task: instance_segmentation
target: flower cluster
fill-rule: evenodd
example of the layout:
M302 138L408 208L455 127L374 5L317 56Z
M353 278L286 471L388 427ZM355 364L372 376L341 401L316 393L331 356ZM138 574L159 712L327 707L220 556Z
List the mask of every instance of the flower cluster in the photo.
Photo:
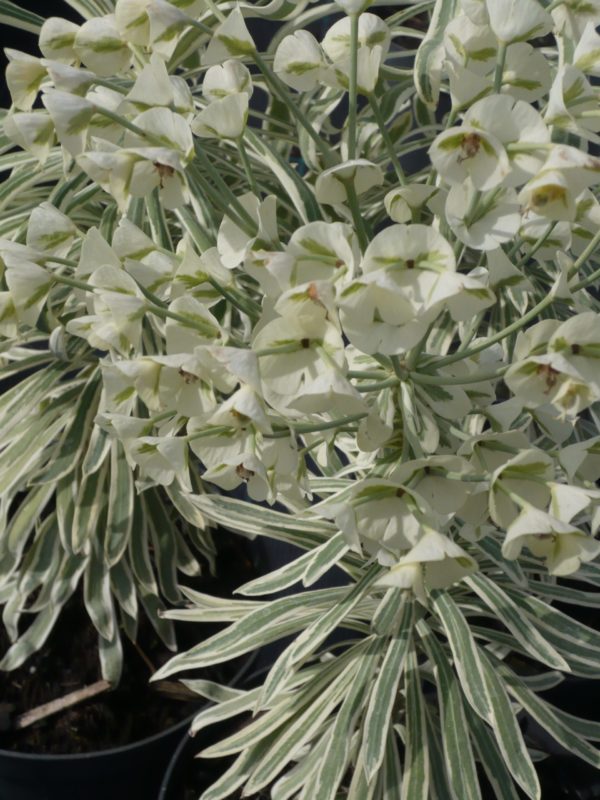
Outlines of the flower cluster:
M464 2L437 45L441 79L447 75L452 109L427 149L434 172L409 173L384 116L409 108L411 91L401 93L394 109L383 110L382 75L394 61L391 27L375 14L350 11L318 39L302 27L281 38L268 73L249 33L241 6L222 18L190 79L171 68L187 37L202 39L201 5L117 1L114 13L77 25L58 18L47 19L40 33L41 59L10 50L7 77L14 105L4 125L7 135L44 164L56 139L64 152L65 170L113 198L121 217L109 234L79 228L53 204L43 203L31 214L25 245L6 240L0 245L5 271L2 332L13 337L22 326L35 328L59 286L72 286L53 322L53 337L81 336L100 357L103 387L98 423L121 442L141 487L154 483L193 492L188 463L196 459L202 480L228 492L244 484L251 499L333 517L352 547L374 555L391 570L381 581L418 586L413 564L452 561L466 573L477 565L453 539L470 540L495 529L506 530L505 556L514 557L524 542L556 572L575 569L578 558L562 561L549 547L590 559L600 548L570 521L596 501L589 481L566 477L558 461L534 447L538 425L557 445L573 434L579 414L598 400L599 317L578 279L583 245L592 237L599 204L591 190L600 180L600 160L562 139L565 132L593 142L595 93L587 77L595 73L595 21L574 9L567 24L579 31L571 63L559 67L530 41L566 24L557 8L554 18L533 1L508 16L503 2ZM279 186L262 180L260 127L248 123L255 84L291 101L284 84L302 95L322 90L335 106L346 93L367 98L380 129L363 113L343 130L340 150L327 142L326 130L299 116L312 176L301 186L271 147L266 158ZM527 309L537 290L558 304L576 301L579 313L567 319L497 326ZM249 185L241 192L213 167L209 140L218 140L227 160L239 153ZM355 464L354 476L330 500L310 508L318 476L345 472L342 464ZM389 222L375 236L368 230L383 198ZM140 199L149 211L152 235L137 224ZM548 261L555 238L561 242L561 259ZM178 227L175 240L164 215L172 210ZM557 504L554 487L578 500ZM273 137L288 124L273 119ZM447 583L461 573L446 568ZM521 328L513 348L509 334ZM512 394L500 403L502 386Z
M83 404L65 415L9 477L10 446L23 433L18 427L0 456L0 516L27 490L42 511L55 485L58 528L65 552L103 561L87 534L76 547L66 540L74 496L113 519L123 473L131 482L130 509L161 490L189 525L227 524L245 533L297 538L311 552L261 588L275 591L302 579L308 585L336 561L365 582L353 599L369 604L379 626L389 597L430 610L441 589L473 587L494 610L510 607L519 646L556 669L567 661L514 624L516 609L485 593L488 579L555 587L555 575L597 575L588 563L600 554L600 436L600 304L597 296L600 205L599 135L600 4L575 0L437 0L426 34L414 20L411 3L384 19L367 0L338 1L335 21L326 29L318 3L233 3L216 0L115 0L114 11L76 24L54 16L40 29L41 58L10 50L7 79L13 103L3 122L6 139L22 149L5 196L12 214L0 227L0 332L7 367L24 358L23 345L40 344L80 386L99 388L92 414ZM320 605L296 645L272 671L260 701L266 709L293 671L344 617L329 610L316 630ZM255 45L257 19L277 22L266 54ZM57 184L51 194L32 190L27 209L14 198L40 178ZM326 795L310 782L301 795L286 789L280 797L335 797L342 773ZM189 570L190 560L182 542L158 554ZM117 558L102 572L106 592L128 600L112 575ZM245 793L261 789L271 773L258 768ZM50 411L72 396L55 385ZM26 537L10 568L16 586ZM69 454L76 455L77 488L70 485ZM138 578L145 561L132 550L132 569ZM91 439L77 444L84 421ZM536 798L526 776L515 780ZM47 467L58 451L62 468ZM358 786L353 797L373 797Z

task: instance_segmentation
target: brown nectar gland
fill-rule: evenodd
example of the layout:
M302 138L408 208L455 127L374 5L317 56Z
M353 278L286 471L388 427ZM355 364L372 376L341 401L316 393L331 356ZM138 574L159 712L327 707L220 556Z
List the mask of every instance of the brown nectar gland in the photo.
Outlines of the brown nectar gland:
M457 161L461 163L466 160L475 157L479 152L481 145L481 138L479 134L475 133L469 133L464 136L461 145L462 154Z
M182 368L179 368L178 373L183 380L185 384L193 384L198 382L199 378L192 373L188 372Z
M157 161L152 163L158 173L160 180L160 187L164 188L163 184L164 178L171 177L173 176L175 171L173 167L161 163Z
M243 481L247 481L255 475L255 472L246 468L243 464L239 464L236 468L236 473Z
M546 364L538 365L537 374L544 377L546 385L546 389L544 394L548 394L558 381L559 371L555 369L551 366Z
M241 423L245 424L246 423L250 422L250 417L247 416L234 408L232 408L229 413L237 420Z

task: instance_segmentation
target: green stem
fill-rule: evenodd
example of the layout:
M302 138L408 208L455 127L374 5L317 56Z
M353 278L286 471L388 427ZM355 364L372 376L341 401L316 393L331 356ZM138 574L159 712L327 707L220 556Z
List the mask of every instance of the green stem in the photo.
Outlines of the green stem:
M223 426L215 426L213 427L198 431L183 437L185 441L189 442L197 439L226 434L229 434L232 429L231 427Z
M600 230L599 230L584 250L576 260L568 272L568 277L570 278L577 274L580 267L597 248L600 243ZM571 287L573 292L590 284L598 273L596 272L579 282L575 287Z
M264 438L285 438L292 433L298 435L332 429L341 427L351 423L359 421L368 416L368 412L363 412L326 422L310 424L294 424L290 422L289 428L281 429L277 429L271 434L264 434Z
M136 284L141 293L152 304L148 307L148 311L164 319L170 318L181 323L187 327L194 328L210 338L214 338L215 330L213 326L208 323L200 323L196 320L169 310L162 301L149 290L141 284L136 282ZM65 285L94 294L101 288L77 279L72 278L58 273L48 273L52 280Z
M245 145L243 137L241 137L236 141L241 161L251 190L260 200L261 196L261 193L254 176L251 164Z
M294 103L290 98L287 88L267 66L260 54L256 52L253 55L254 61L263 75L265 80L283 103L284 103L292 115L305 130L310 137L315 143L322 155L326 168L330 168L338 163L338 157L328 144L316 131L300 107L299 103Z
M72 259L61 258L54 256L49 256L44 259L44 262L50 262L59 264L75 268L78 266L78 262Z
M209 8L215 16L220 22L224 22L226 18L224 14L217 4L214 0L205 0Z
M445 385L462 385L482 382L499 379L504 375L508 368L506 366L497 370L476 375L451 376L437 375L430 375L419 373L410 373L409 377L414 383L422 385L444 386Z
M498 94L501 90L503 81L503 76L508 46L506 42L499 42L496 65L494 75L494 93Z
M117 124L127 129L141 138L146 139L157 146L164 147L164 142L158 137L131 122L125 117L117 113L100 106L95 106L95 112L111 120Z
M251 226L237 214L233 203L228 206L224 199L224 193L209 183L196 167L190 165L188 176L188 181L190 188L196 197L203 197L209 199L212 205L211 212L217 212L221 215L225 214L242 230L251 238L255 235L255 228ZM213 215L212 221L215 228L219 225Z
M370 232L361 211L355 187L352 178L343 182L346 189L348 205L350 209L361 249L364 253L370 241Z
M92 286L91 284L56 273L50 273L50 277L55 281L62 284L88 292L94 293L97 287Z
M571 287L571 291L575 292L580 290L599 280L600 280L600 269L598 269L585 278L578 281L575 285Z
M160 198L158 186L152 192L145 197L145 202L148 219L154 241L168 252L172 253L174 249L164 211Z
M261 311L259 304L234 289L230 290L222 285L214 278L209 276L208 281L215 289L239 311L247 315L255 322L259 319Z
M357 144L357 118L358 86L358 67L359 23L360 13L352 13L350 16L350 66L348 100L348 157L351 161L356 158Z
M367 370L363 371L357 370L351 370L347 372L347 378L362 379L368 379L379 380L385 377L386 373L382 371L378 371L374 370L371 371Z
M406 178L398 157L395 151L395 147L388 130L383 116L375 95L372 92L368 97L369 102L386 148L400 184L406 185Z
M465 351L455 353L437 360L432 360L424 364L425 367L431 366L437 369L469 357L485 350L494 344L517 332L534 319L543 311L555 302L556 296L551 293L547 295L524 315L481 343ZM569 270L568 277L575 275L580 267L597 248L600 243L600 229ZM579 291L592 283L600 277L600 269L570 287L572 292Z
M171 411L166 411L149 418L143 430L143 435L150 435L154 426L159 422L176 416L178 412L175 410L169 410Z
M261 357L284 354L287 354L300 351L303 347L301 342L294 342L286 345L278 345L270 348L266 348L255 351L255 355L260 358Z
M241 204L229 186L223 179L214 165L203 150L201 146L197 144L195 150L197 159L202 165L218 187L224 194L228 201L233 207L237 213L252 232L255 236L256 228L256 222ZM227 210L227 205L224 209Z
M526 263L546 242L557 224L557 220L550 223L542 235L538 238L529 251L517 262L516 266L518 267ZM514 257L522 245L523 241L518 241L508 254L509 258Z
M394 376L382 381L368 384L363 384L355 387L359 393L377 392L384 389L393 387L398 385L400 381L398 377Z
M113 81L111 81L94 76L93 83L97 85L102 86L111 90L125 95L129 93L130 89L123 86ZM130 81L130 86L132 85Z

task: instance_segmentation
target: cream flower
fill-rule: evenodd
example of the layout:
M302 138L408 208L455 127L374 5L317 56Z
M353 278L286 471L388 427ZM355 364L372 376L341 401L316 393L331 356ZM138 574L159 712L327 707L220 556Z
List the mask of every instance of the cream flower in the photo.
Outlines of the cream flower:
M477 562L462 548L449 538L429 528L411 550L394 564L386 574L377 580L377 585L395 587L412 591L417 598L425 603L428 591L449 587L478 569Z
M565 523L538 508L526 507L508 529L502 548L502 552L505 558L512 559L518 558L523 547L527 547L533 555L544 559L547 569L551 575L564 576L576 573L582 563L590 561L600 554L600 542L592 538L583 531L569 523Z

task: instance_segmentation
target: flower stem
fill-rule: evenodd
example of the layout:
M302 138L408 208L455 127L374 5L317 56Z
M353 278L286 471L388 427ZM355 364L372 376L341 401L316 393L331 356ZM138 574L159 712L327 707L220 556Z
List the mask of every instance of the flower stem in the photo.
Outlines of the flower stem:
M394 376L385 380L373 383L359 385L355 387L358 392L363 393L377 392L384 389L393 387L399 384L400 381L398 377Z
M395 148L379 105L377 99L373 93L368 96L369 102L386 148L400 184L406 185L406 178L399 159L396 153Z
M347 195L347 201L353 218L354 224L361 249L364 253L369 243L370 239L370 233L366 222L362 214L355 187L352 178L344 182Z
M431 375L420 373L410 373L410 380L417 384L424 385L442 386L447 385L461 385L483 382L501 378L507 370L507 365L497 370L476 375L449 376L441 375Z
M234 207L236 212L245 223L242 227L248 226L248 232L251 231L254 236L256 228L256 223L242 205L231 189L222 177L201 146L198 143L195 148L196 157L202 166L210 176L218 187L224 194L230 204Z
M275 429L272 434L264 434L264 438L284 438L293 433L297 435L308 433L317 432L341 427L351 423L359 421L368 416L368 412L362 412L333 420L319 423L309 424L295 424L290 422L289 427L279 430Z
M257 52L253 52L253 59L267 82L278 97L286 106L292 115L305 130L310 137L315 143L322 155L324 163L327 168L334 166L338 163L338 157L323 138L316 131L300 107L299 103L294 103L289 96L287 89L278 78L267 66L261 55Z
M492 336L468 350L455 353L437 360L426 362L423 366L431 366L437 369L481 352L512 334L517 332L531 321L536 319L542 311L554 303L556 296L552 291L521 317ZM575 275L579 268L596 249L600 244L600 229L569 270L568 277ZM600 269L570 287L572 292L582 289L594 282L600 275Z
M241 160L251 191L259 198L261 197L261 193L254 176L251 164L245 145L243 137L239 137L236 141Z
M505 64L508 46L506 42L499 42L496 65L494 75L494 93L499 94L502 88L504 68Z
M357 115L358 71L359 21L360 13L354 13L350 15L350 66L348 100L348 157L350 161L356 158L357 144Z

